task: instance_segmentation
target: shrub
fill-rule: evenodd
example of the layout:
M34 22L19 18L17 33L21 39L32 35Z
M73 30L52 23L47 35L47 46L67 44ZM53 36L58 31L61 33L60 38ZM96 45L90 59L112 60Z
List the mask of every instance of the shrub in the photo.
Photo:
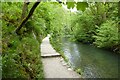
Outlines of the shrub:
M115 21L109 20L108 20L100 26L97 31L97 35L93 37L95 38L95 40L94 44L95 44L99 47L111 48L116 45L118 44L118 27Z
M76 37L77 41L80 41L86 43L92 43L94 40L95 39L91 37L95 34L95 28L94 17L92 16L84 15L80 15L80 16L77 23L75 28L74 31L75 39Z

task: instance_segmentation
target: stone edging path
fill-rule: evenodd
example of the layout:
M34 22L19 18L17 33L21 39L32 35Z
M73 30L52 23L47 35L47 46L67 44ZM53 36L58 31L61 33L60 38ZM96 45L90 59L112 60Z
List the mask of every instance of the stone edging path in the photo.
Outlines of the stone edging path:
M41 54L43 66L44 70L45 78L80 78L80 75L75 72L75 71L68 67L67 66L65 62L64 63L62 56L61 58L60 54L55 51L52 47L49 41L49 36L47 36L47 37L43 39L41 46Z

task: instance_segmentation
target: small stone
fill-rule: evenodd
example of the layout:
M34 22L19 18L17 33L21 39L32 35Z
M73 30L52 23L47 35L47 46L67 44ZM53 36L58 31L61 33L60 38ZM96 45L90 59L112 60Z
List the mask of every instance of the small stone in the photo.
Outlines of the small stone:
M68 65L66 64L68 63L63 63L64 66Z
M60 60L62 63L63 59L63 58L61 58Z
M72 71L72 69L70 68L67 69L70 71Z

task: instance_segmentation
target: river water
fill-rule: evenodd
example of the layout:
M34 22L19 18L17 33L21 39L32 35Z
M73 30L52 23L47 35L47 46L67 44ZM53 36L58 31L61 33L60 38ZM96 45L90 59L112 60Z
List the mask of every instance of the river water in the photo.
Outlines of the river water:
M69 41L68 38L63 38L62 44L64 53L65 55L69 60L69 62L73 68L80 68L82 71L82 77L85 78L118 78L118 55L112 52L106 50L100 49L90 45L79 43Z

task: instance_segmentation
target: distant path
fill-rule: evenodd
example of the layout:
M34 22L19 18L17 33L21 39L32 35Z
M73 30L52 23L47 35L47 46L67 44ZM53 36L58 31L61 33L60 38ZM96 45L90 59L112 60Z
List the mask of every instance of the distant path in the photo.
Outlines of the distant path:
M44 70L45 78L80 78L80 75L78 74L66 65L66 64L60 56L60 54L55 51L52 47L49 41L49 36L48 36L44 39L43 40L41 46L41 53L42 59Z

